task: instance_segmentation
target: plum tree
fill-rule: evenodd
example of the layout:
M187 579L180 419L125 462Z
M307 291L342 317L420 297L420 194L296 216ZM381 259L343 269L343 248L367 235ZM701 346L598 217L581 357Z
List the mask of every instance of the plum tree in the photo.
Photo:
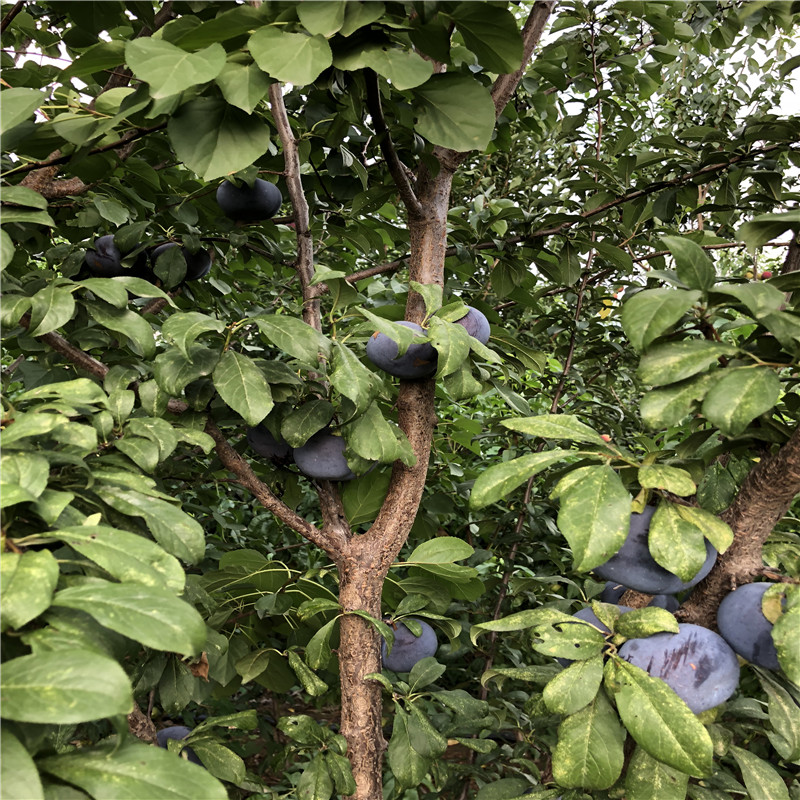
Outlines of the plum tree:
M346 444L343 437L332 434L328 428L315 434L303 445L295 449L293 453L295 464L306 476L319 480L348 481L356 477L350 468L344 454Z
M247 443L255 452L276 464L283 466L294 461L293 450L288 443L281 439L276 439L266 426L260 424L247 430Z
M431 377L437 370L437 353L434 347L429 343L411 344L403 355L398 356L399 348L397 343L384 333L375 332L366 345L366 354L370 361L384 371L399 378L409 380L418 380ZM411 329L424 337L425 332L421 326L415 323L401 320L398 324Z
M607 581L623 583L628 587L640 592L657 595L674 595L694 586L710 572L717 558L717 552L706 539L706 558L704 564L691 580L685 582L658 564L651 555L648 544L648 538L650 522L656 510L656 506L647 506L643 512L631 514L628 535L622 547L607 561L594 569L595 575Z
M426 657L434 656L438 648L438 641L434 630L427 622L409 616L408 621L416 623L422 628L419 637L402 620L393 625L395 638L390 652L385 640L382 645L382 660L383 666L396 672L409 672L417 662Z
M689 623L680 623L678 634L666 632L658 633L648 637L628 639L619 649L619 656L646 671L650 675L664 680L689 707L696 714L715 707L730 697L738 686L740 669L736 654L721 636L706 628Z
M252 222L270 219L277 213L280 208L283 199L280 191L276 185L268 181L256 178L252 186L245 184L238 186L227 180L222 182L216 191L216 200L220 208L226 216L235 221L244 222Z
M180 246L181 255L182 253L186 265L185 280L196 280L205 276L210 272L212 264L211 258L209 254L206 250L201 249L193 253L186 246ZM151 254L151 260L154 267L161 255L178 246L176 242L167 242L156 247Z
M773 584L769 582L751 583L740 586L725 597L720 604L717 611L717 626L720 634L739 656L752 663L771 670L776 670L780 668L776 649L772 639L773 623L768 620L762 609L762 600L765 593Z
M84 259L84 265L92 277L106 277L110 278L124 276L140 277L148 280L152 280L152 274L149 269L146 256L144 252L139 253L130 267L123 264L124 256L117 245L113 234L106 234L96 239L92 248L87 250Z
M191 733L191 729L185 726L178 725L168 727L157 731L157 743L159 747L167 749L169 740L182 740L188 737ZM180 753L180 757L198 765L203 766L202 762L191 747L184 747Z
M487 344L490 336L490 326L487 318L481 311L469 305L466 315L455 321L455 323L463 326L469 334L483 344Z

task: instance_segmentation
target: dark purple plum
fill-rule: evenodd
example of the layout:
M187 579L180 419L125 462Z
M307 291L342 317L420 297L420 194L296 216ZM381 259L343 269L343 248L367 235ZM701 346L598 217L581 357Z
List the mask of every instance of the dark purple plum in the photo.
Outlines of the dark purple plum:
M736 654L721 636L703 627L681 622L678 634L666 632L658 633L646 638L629 639L619 648L619 655L632 664L639 667L652 676L664 680L695 714L715 707L729 698L738 686L740 669Z
M307 476L318 480L349 481L356 477L349 467L344 454L346 446L343 438L332 434L325 429L313 435L304 445L295 449L293 454L296 465Z
M216 200L223 213L232 220L244 222L253 222L272 218L278 211L282 203L282 194L276 185L266 180L256 179L252 188L246 184L238 186L226 180L218 188L216 194Z
M468 306L468 311L465 316L457 320L455 320L456 324L462 325L467 331L469 335L476 339L481 343L485 345L488 341L490 336L490 325L485 315L480 311L474 307Z
M293 462L293 449L283 439L277 440L264 425L258 425L247 430L247 440L250 447L258 454L274 463L282 466Z
M192 732L187 726L171 726L157 731L157 742L159 747L168 749L168 740L181 740L186 738ZM180 753L180 757L199 765L203 766L199 758L191 747L185 747Z
M204 250L199 250L195 253L191 253L186 247L180 247L186 266L185 280L196 280L203 277L208 274L211 268L212 264L210 256L208 252ZM152 251L151 258L154 267L157 260L162 254L175 247L180 246L173 242L167 242L157 247Z
M673 595L692 587L705 577L712 568L716 560L717 552L706 539L706 560L697 574L688 582L681 581L677 576L660 566L650 554L648 543L649 525L657 507L648 505L642 513L633 513L630 520L629 533L624 544L616 554L603 564L594 569L595 574L604 580L622 584L643 593L658 595L662 594Z
M395 672L409 672L417 662L426 657L434 656L438 648L438 641L434 630L429 624L422 620L414 618L408 618L418 623L422 629L421 635L417 638L401 620L393 626L395 638L391 652L387 653L388 648L385 640L382 645L382 661L384 667Z
M739 656L755 665L774 670L780 669L776 649L771 636L773 625L764 615L761 606L763 595L772 584L771 582L744 584L725 596L719 606L717 612L717 626L720 634Z
M87 250L84 259L84 263L89 274L93 277L109 278L126 276L131 277L138 277L152 282L153 276L147 264L147 257L143 252L137 255L133 265L129 267L122 263L123 255L117 246L113 234L106 234L95 240L93 248Z
M398 356L399 349L397 343L385 334L376 331L366 345L366 355L377 367L390 374L405 380L417 380L431 377L436 372L438 355L434 347L429 343L411 344L402 356ZM398 324L411 329L424 336L425 332L418 324L401 320Z
M598 597L601 602L617 604L624 594L630 587L612 581L608 581L605 587ZM654 596L648 605L663 608L671 612L676 611L680 605L679 601L672 595L660 594Z

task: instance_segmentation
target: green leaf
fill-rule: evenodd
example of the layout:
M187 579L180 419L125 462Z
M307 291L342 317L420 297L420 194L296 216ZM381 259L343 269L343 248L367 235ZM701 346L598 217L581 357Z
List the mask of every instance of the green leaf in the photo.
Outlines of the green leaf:
M216 97L201 97L182 105L176 114L170 118L167 128L170 141L179 159L206 182L231 174L250 166L270 148L269 128L260 120Z
M686 774L700 778L708 776L712 769L713 744L706 728L664 681L650 676L643 670L620 659L616 664L615 700L619 714L627 730L638 744L653 757Z
M31 322L29 328L30 336L41 336L55 330L63 325L71 319L75 311L75 302L72 294L68 289L50 284L31 297Z
M190 53L164 40L149 36L136 38L128 42L125 47L125 59L135 76L150 85L150 93L153 98L158 99L177 94L191 87L211 81L218 75L225 65L226 53L221 44L215 43L196 53Z
M768 707L769 719L772 730L766 732L776 752L786 761L797 761L800 757L800 705L784 687L770 676L760 671L758 676L762 686L769 698Z
M455 537L445 536L440 536L424 542L415 548L404 563L451 563L469 558L474 554L474 548L466 542Z
M709 540L714 547L719 553L723 553L729 548L733 541L733 532L727 523L700 507L676 505L677 511L684 520L698 528L704 537Z
M649 391L642 397L639 410L643 421L648 428L655 429L667 428L682 422L691 412L695 402L702 400L709 389L721 376L717 371L700 375L664 388Z
M500 619L474 625L470 628L470 638L474 646L479 635L485 632L506 632L523 630L552 621L572 623L576 621L570 616L557 610L545 607L529 609L515 613Z
M300 405L285 416L281 424L281 435L291 447L299 447L305 444L311 436L326 427L334 415L334 406L326 400L317 398Z
M287 654L290 668L294 671L304 690L313 697L321 696L328 691L328 686L309 668L298 654L293 650L289 650Z
M0 610L2 617L1 629L19 628L35 618L49 607L59 577L59 566L54 556L47 550L38 551L30 550L22 553L6 552L0 554L0 590L3 600Z
M779 662L783 671L792 682L800 685L800 659L797 654L800 650L800 606L795 605L780 616L773 626L772 638L776 648Z
M672 614L664 609L653 606L643 608L633 609L618 617L614 626L614 632L628 638L644 638L659 632L679 633L678 621Z
M416 786L426 777L431 761L419 754L411 745L408 722L410 716L400 708L396 707L393 725L393 729L387 752L387 761L397 783L402 787L411 787Z
M351 526L373 521L380 510L387 495L391 476L391 470L383 470L376 472L371 472L361 477L346 483L342 492L342 501L346 516Z
M462 2L451 12L456 26L466 45L478 58L481 65L485 70L501 74L514 72L520 68L523 55L523 44L518 24L511 12L504 8L492 7L480 3Z
M204 767L216 778L236 784L242 784L246 779L246 766L242 758L227 747L209 738L195 736L193 731L188 743L202 762Z
M638 482L642 488L656 488L668 491L679 496L689 496L695 494L696 486L689 473L685 470L662 464L642 465L638 471Z
M182 593L185 583L185 574L179 561L153 542L138 535L106 526L74 526L59 529L47 535L65 542L82 555L92 560L119 581L166 589L175 594Z
M370 0L366 2L356 2L352 0L348 0L345 4L345 21L340 32L343 36L348 37L358 29L378 20L384 13L385 7L383 2L374 2Z
M672 254L675 261L676 269L679 279L691 289L707 292L713 285L716 278L715 270L712 262L700 246L688 238L676 236L662 236L661 240L664 245Z
M643 748L637 747L626 769L625 786L627 800L685 800L689 777L687 775L665 764L649 755Z
M28 751L11 731L4 728L0 740L0 800L18 800L23 797L27 800L44 800L44 794L38 771L34 762Z
M650 551L655 561L665 569L676 575L684 582L690 581L701 569L707 556L704 539L700 530L681 516L676 505L667 501L661 501L651 521L648 540Z
M233 350L227 350L222 355L213 372L214 385L224 402L241 416L251 426L257 425L267 416L274 406L270 388L263 374L251 359Z
M624 760L623 748L625 733L613 709L604 692L600 691L591 703L580 711L564 719L559 726L557 744L553 752L552 765L554 778L559 785L569 788L598 789L607 789L615 783L621 772Z
M156 797L160 800L227 800L228 795L223 785L206 770L181 758L165 749L127 741L120 747L114 742L104 742L96 745L41 759L39 763L40 770L85 790L96 800L139 800Z
M761 281L736 285L718 286L713 291L733 297L745 306L755 319L761 319L775 312L779 312L786 303L786 296L774 286L769 283Z
M220 320L198 312L181 312L170 315L164 322L162 326L162 333L166 340L175 344L183 355L189 360L191 357L189 348L202 333L213 331L217 333L223 333L225 329L225 323Z
M563 414L544 414L533 417L505 420L501 422L503 426L521 433L552 439L561 439L571 441L592 443L602 445L606 444L601 436L588 426L578 420L575 416Z
M330 645L330 640L333 633L336 622L338 622L338 618L334 618L321 627L308 642L305 654L306 662L312 670L324 669L329 663L332 653Z
M14 422L3 430L2 439L2 445L7 449L26 439L40 437L50 433L56 429L62 427L66 424L64 418L60 415L45 413L15 413ZM12 469L12 462L8 462L4 469ZM41 468L36 466L37 471ZM25 467L26 472L29 467ZM6 476L7 481L10 476ZM39 458L34 456L30 457Z
M50 464L44 456L33 453L24 452L18 453L4 454L0 458L0 484L3 488L3 493L0 499L0 506L5 507L22 502L35 501L45 490L49 481ZM8 446L7 437L4 436L3 446Z
M560 499L560 509L558 515L558 526L568 542L573 553L575 570L587 571L604 563L621 548L628 534L631 506L631 498L616 472L608 466L586 466L573 471L556 486L551 496Z
M789 230L797 231L800 227L800 210L794 209L786 212L768 213L759 215L741 225L736 232L737 239L745 241L751 253L765 243Z
M430 322L429 335L431 343L438 353L436 377L443 377L451 374L459 370L469 356L471 338L463 326L447 322L437 317L431 317Z
M671 288L657 288L638 292L624 303L621 314L621 321L626 335L636 350L641 353L653 341L674 326L701 297L701 291L687 291Z
M356 785L352 773L352 768L349 759L330 750L324 755L328 769L334 781L336 793L341 797L348 796L355 793L356 789Z
M305 29L313 35L319 35L329 38L340 30L344 22L347 3L340 0L330 0L323 2L316 0L308 0L297 6L298 18Z
M442 386L450 397L455 401L467 400L480 394L483 390L483 385L473 377L469 360L463 362L456 371L449 374L442 380ZM472 340L479 344L476 340Z
M440 757L447 748L447 740L433 726L431 722L417 704L411 704L410 708L411 712L407 722L409 741L413 749L421 756L432 759ZM409 677L409 683L413 686L415 682Z
M123 453L144 471L150 473L154 472L158 465L159 461L159 448L157 444L149 439L126 434L125 438L114 440L114 447Z
M14 254L14 242L5 230L0 230L0 271L6 268L13 258Z
M152 359L155 355L155 340L152 327L142 316L129 309L119 309L98 300L96 301L87 301L86 305L92 318L103 327L122 334L127 337L133 350L139 355L146 359Z
M415 130L432 143L460 152L466 152L474 149L483 150L488 146L495 124L495 109L489 91L475 79L466 75L454 73L434 74L428 81L413 90L417 115Z
M203 557L205 550L205 538L203 530L199 523L175 505L135 490L103 485L95 489L98 496L111 507L124 514L143 517L155 539L171 554L189 563L195 564Z
M600 655L606 643L604 634L599 627L581 619L566 615L544 622L536 626L533 633L532 645L534 650L549 656L571 660L586 660ZM540 643L534 639L541 639Z
M790 800L789 792L783 777L767 762L745 749L731 745L730 750L742 773L742 778L751 800Z
M480 473L474 483L470 497L470 508L478 509L503 498L532 476L552 465L576 456L574 452L566 450L550 450L537 453L531 453L512 460L491 466Z
M445 673L447 669L446 665L439 664L434 657L426 657L417 662L412 668L409 674L408 682L412 692L415 692L435 682Z
M273 26L266 26L259 29L250 37L247 46L258 66L275 80L300 86L312 83L332 62L331 48L324 36L319 35L309 36L302 33L290 33Z
M788 311L780 311L766 314L761 317L760 322L770 331L786 350L793 353L797 351L800 346L800 319L796 316Z
M365 459L382 463L390 463L396 460L402 461L406 466L411 467L416 463L416 458L410 444L400 429L392 426L383 416L376 402L373 402L363 414L344 428L345 439L349 448L358 455Z
M603 677L603 657L599 655L585 660L576 661L550 680L544 688L543 697L546 706L552 713L570 715L575 713L583 708L593 701L600 687Z
M219 360L220 356L218 352L199 344L189 346L189 357L184 356L177 348L168 349L157 356L154 361L154 377L159 388L169 396L177 396L181 394L185 386L197 379L211 374Z
M22 402L37 399L58 398L72 404L80 405L84 404L101 405L106 401L106 394L98 384L87 378L78 378L73 380L47 384L31 389L15 396L15 404L19 406Z
M0 133L5 133L26 120L45 102L45 96L43 92L30 88L10 88L4 90L0 95Z
M297 784L296 793L298 800L329 800L333 792L334 786L326 761L322 754L318 753L305 768Z
M381 382L373 372L365 366L349 348L335 340L333 349L332 368L329 378L334 389L352 401L356 407L356 414L362 413L377 395L380 390Z
M225 100L231 105L241 109L248 114L252 114L255 109L265 97L269 89L270 81L266 74L255 64L242 64L228 61L215 79Z
M332 342L309 325L298 318L282 315L260 315L251 317L251 322L255 322L264 336L278 348L308 365L317 366L320 353L326 357L330 356Z
M638 376L643 383L658 386L674 383L697 374L718 361L721 356L733 356L736 352L736 348L722 343L693 339L660 345L653 348L642 357L638 370Z
M437 284L421 284L415 281L411 281L410 284L411 289L421 295L423 299L427 316L435 314L442 306L443 291L442 287Z
M385 47L375 44L368 44L361 49L338 56L334 60L334 65L338 68L350 71L365 68L370 68L386 79L400 92L419 86L429 79L433 72L433 65L421 57L418 53L400 48Z
M712 386L706 396L702 406L702 411L706 418L727 435L736 436L744 432L748 425L758 416L771 410L778 401L781 393L781 383L774 371L767 367L731 369Z
M39 192L24 186L19 185L15 186L5 186L3 189L2 202L40 210L47 210L48 206L47 200ZM7 93L4 92L2 96L5 97Z
M72 586L58 591L53 598L53 606L70 608L86 612L104 626L155 649L178 653L188 656L199 653L206 641L205 623L195 608L165 589L137 584L121 584L103 583Z
M4 662L0 678L4 718L17 721L50 724L66 724L84 722L131 712L133 708L130 683L121 666L113 659L83 650L60 649L56 651L23 656Z

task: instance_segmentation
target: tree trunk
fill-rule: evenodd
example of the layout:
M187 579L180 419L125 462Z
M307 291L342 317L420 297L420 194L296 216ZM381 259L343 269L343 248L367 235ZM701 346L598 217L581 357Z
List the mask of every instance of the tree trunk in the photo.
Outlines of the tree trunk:
M383 754L386 747L382 732L382 710L381 685L375 681L364 680L365 675L381 671L380 636L371 623L347 611L363 610L378 620L381 615L381 593L385 572L376 568L368 556L363 560L357 556L340 565L340 603L345 614L340 621L339 661L340 665L341 709L340 731L348 741L348 754L357 788L351 800L379 800L383 797L382 786L382 768Z

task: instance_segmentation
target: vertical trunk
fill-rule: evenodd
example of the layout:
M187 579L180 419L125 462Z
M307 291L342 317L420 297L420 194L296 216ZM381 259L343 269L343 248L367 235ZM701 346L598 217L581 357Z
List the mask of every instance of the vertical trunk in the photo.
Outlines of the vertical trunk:
M381 671L380 636L371 624L357 615L346 614L341 618L339 655L341 696L341 732L347 739L349 756L356 785L356 792L350 796L352 800L379 800L383 797L382 786L382 760L386 744L383 738L381 721L382 715L381 685L374 681L364 681L364 675ZM340 603L344 611L362 610L379 619L381 614L381 592L385 573L372 565L368 557L364 559L355 557L340 565Z

